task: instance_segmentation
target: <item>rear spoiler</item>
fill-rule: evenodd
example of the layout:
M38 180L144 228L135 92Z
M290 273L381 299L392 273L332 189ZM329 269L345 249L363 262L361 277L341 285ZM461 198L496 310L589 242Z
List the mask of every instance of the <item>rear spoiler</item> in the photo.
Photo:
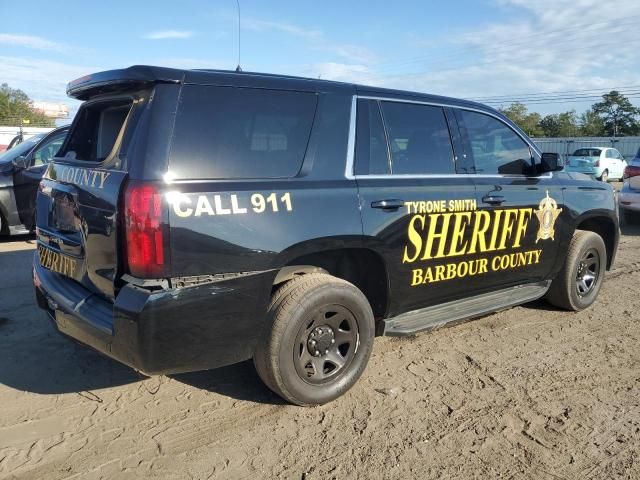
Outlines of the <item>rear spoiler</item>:
M84 76L69 82L67 86L67 95L78 100L86 100L98 94L115 92L137 88L143 88L155 83L173 83L178 84L182 82L184 78L184 71L166 68L146 66L133 66L125 69L112 70L100 72Z

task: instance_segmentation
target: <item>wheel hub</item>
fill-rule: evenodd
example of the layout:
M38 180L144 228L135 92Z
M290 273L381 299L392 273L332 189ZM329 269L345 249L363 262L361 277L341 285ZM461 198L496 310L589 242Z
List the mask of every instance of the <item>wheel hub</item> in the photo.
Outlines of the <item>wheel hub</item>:
M310 354L315 357L322 356L328 354L331 347L335 342L335 334L332 328L326 324L315 328L309 334L307 342L307 347Z

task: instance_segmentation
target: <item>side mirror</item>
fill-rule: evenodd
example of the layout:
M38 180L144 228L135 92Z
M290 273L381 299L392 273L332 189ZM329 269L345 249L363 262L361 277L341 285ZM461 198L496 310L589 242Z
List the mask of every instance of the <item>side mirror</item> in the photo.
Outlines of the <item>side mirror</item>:
M21 170L26 169L30 166L29 163L28 159L24 156L19 156L12 161L12 162L15 168Z
M542 173L557 171L561 170L563 167L562 163L561 163L559 154L555 153L543 153L541 159L541 169Z

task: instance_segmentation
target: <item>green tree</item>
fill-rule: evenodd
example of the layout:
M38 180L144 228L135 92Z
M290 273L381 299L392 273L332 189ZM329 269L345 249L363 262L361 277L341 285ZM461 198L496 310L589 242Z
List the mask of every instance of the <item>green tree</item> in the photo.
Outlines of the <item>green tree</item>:
M18 89L13 89L5 83L0 86L0 125L18 126L23 122L32 126L55 127L55 121L41 113L36 111L31 107L30 100L26 93Z
M580 131L580 136L592 136L597 137L606 135L605 130L604 124L601 117L596 113L592 110L588 110L581 114L578 122Z
M607 94L602 95L603 101L597 103L592 106L592 111L601 118L606 134L611 136L630 135L634 135L640 130L638 122L636 117L640 114L640 110L632 105L628 98L613 89Z
M568 111L558 114L550 114L544 117L540 122L540 127L543 131L544 136L551 137L566 137L578 135L579 129L577 116L575 110Z
M543 136L543 131L540 127L541 115L535 112L529 113L527 108L523 103L516 102L505 108L499 108L499 111L506 116L530 136Z

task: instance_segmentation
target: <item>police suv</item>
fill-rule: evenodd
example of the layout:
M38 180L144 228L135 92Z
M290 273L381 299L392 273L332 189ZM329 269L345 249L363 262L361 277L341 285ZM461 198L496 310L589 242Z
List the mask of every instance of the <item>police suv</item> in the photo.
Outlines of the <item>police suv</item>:
M51 162L40 185L37 200L37 251L32 273L38 301L60 331L145 374L164 374L209 369L253 358L258 373L268 387L288 401L300 405L322 404L340 396L358 380L368 362L375 335L405 336L544 297L556 307L578 311L593 304L617 250L619 227L612 187L576 174L560 172L556 154L543 154L516 125L491 108L464 100L342 83L262 74L136 66L85 76L68 84L68 95L84 101L57 157Z

